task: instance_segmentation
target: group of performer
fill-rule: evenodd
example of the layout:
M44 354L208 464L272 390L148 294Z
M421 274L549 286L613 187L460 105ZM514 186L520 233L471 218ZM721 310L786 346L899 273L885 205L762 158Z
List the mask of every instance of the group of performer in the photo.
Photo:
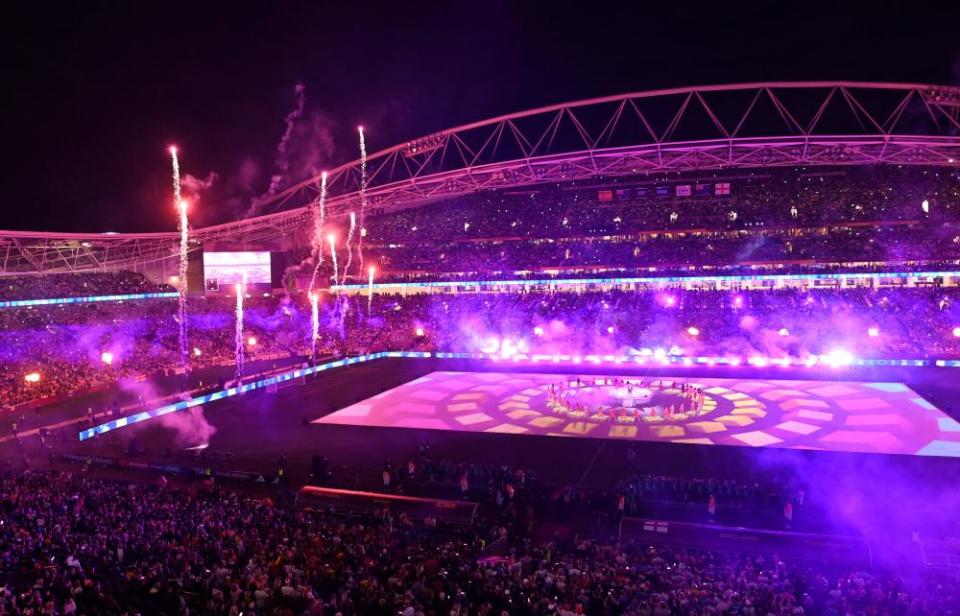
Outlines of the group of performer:
M592 416L603 420L608 419L624 422L635 421L636 418L659 418L667 420L679 419L698 414L703 407L705 396L703 388L692 384L658 380L631 380L619 378L584 381L580 376L573 380L550 384L547 390L547 406L555 412L576 417ZM593 408L575 395L584 387L601 387L622 390L621 404L601 404ZM649 401L651 391L669 391L676 394L677 399L659 407L655 405L643 406L642 402Z

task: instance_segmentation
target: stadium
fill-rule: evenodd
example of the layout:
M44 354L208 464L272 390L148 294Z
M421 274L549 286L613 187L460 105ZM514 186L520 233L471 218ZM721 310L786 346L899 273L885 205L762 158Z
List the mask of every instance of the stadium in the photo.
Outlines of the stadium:
M179 196L178 149L171 147L179 231L144 233L0 232L4 254L0 298L0 402L5 407L0 452L16 466L2 477L8 518L27 535L60 525L77 533L18 551L0 547L8 589L31 577L28 553L65 562L57 580L93 613L245 613L330 613L666 614L701 613L955 613L960 599L960 499L955 483L960 447L960 88L945 85L820 81L750 83L641 91L531 109L442 130L366 154L377 128L358 128L360 157L288 187L260 203L260 214L207 226L190 224L193 204ZM141 537L109 532L139 517ZM94 586L112 602L89 608Z

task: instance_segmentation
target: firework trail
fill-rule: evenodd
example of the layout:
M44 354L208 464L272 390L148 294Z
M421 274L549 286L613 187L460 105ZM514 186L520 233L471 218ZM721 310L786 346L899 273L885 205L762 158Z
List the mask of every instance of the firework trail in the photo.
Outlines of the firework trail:
M180 172L178 156L178 151L176 146L170 146L169 151L172 159L173 179L174 201L175 204L179 204L181 200L181 189Z
M350 212L349 216L350 218L350 224L346 242L347 254L347 259L343 271L342 280L341 284L345 284L350 266L352 261L352 250L351 246L356 227L357 220L355 212Z
M289 143L293 136L296 124L303 114L305 103L305 86L301 83L295 83L294 90L296 100L294 108L289 111L284 120L285 124L285 130L277 146L275 159L276 171L271 177L269 187L264 193L252 200L251 205L244 216L250 217L259 214L263 202L275 195L283 182L287 178L290 166Z
M318 205L319 213L319 223L321 230L325 223L327 192L327 179L328 175L325 170L321 175L321 191ZM322 242L318 234L317 240L322 260Z
M316 348L319 335L319 315L318 304L319 298L317 294L310 292L309 297L311 308L311 356L315 362L316 356Z
M187 335L187 296L188 242L189 228L187 214L187 204L181 197L180 169L176 145L169 148L172 162L174 201L175 206L178 210L178 228L180 236L179 253L178 287L178 312L179 346L182 367L185 375L189 373L190 364Z
M360 189L360 221L361 231L357 246L359 261L359 268L362 273L364 260L362 248L362 241L365 231L365 212L367 204L367 155L364 132L362 126L358 127L361 166Z
M314 225L312 241L312 248L314 264L314 268L309 286L308 293L312 293L318 276L320 267L323 263L324 257L324 253L323 238L322 234L325 221L325 206L327 194L327 172L321 173L321 183L319 200L313 209L313 217Z
M336 252L335 247L335 238L333 234L328 234L327 238L330 246L331 255L333 270L333 275L332 279L334 284L338 284L338 264Z
M235 353L236 369L235 376L239 388L243 375L244 363L244 350L243 346L244 326L244 304L245 284L237 282L236 287L235 337Z
M271 177L271 182L267 192L268 197L274 195L289 169L290 164L288 150L288 145L293 133L296 122L303 114L305 102L305 86L301 83L296 83L294 89L296 100L295 107L285 116L285 131L277 147L277 155L275 161L276 167L279 172Z

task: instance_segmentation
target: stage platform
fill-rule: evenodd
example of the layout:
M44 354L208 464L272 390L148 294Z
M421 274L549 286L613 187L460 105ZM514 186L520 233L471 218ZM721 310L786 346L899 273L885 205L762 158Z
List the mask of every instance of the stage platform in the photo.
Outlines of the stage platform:
M779 448L844 452L960 457L960 424L903 383L843 381L678 377L660 375L643 377L505 372L436 371L313 420L312 424L585 438L764 448Z

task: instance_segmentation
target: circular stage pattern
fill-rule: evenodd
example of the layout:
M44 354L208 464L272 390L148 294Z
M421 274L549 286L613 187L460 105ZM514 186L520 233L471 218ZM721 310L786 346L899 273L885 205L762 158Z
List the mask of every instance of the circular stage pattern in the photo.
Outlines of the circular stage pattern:
M560 382L540 385L546 396L546 406L555 414L572 419L587 419L600 422L607 421L627 424L639 422L655 423L687 421L704 414L714 407L705 405L707 397L702 388L690 383L678 382L672 379L652 379L621 377L584 376L570 378Z
M582 399L581 412L573 413L555 406L565 383L576 382L577 375L438 371L318 419L315 423L636 440L699 444L832 450L838 451L915 454L960 457L960 425L904 384L794 380L694 378L665 378L637 382L633 412L597 412L604 403L625 402L625 397L614 391L622 386L623 377L601 376L580 376L582 387L567 395ZM700 391L701 401L695 410L665 418L661 409L672 404L677 411L684 391ZM650 391L649 400L639 393L642 388Z

